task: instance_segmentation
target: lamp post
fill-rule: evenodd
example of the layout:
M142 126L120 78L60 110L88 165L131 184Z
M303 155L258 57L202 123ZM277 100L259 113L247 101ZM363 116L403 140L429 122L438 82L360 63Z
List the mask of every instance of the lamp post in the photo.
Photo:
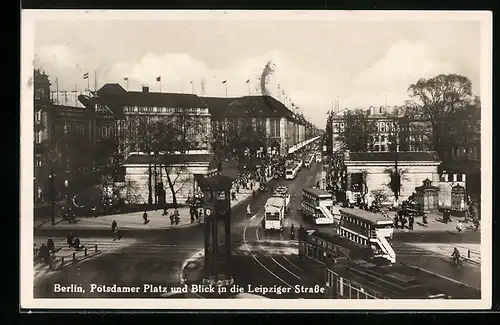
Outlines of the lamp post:
M55 185L53 169L51 166L50 171L49 178L50 178L51 198L51 224L54 225L55 225Z

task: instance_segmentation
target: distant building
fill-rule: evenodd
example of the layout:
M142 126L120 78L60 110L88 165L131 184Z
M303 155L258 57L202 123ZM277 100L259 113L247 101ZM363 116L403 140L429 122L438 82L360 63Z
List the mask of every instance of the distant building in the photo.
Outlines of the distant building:
M294 113L283 104L270 96L243 96L245 97L230 98L201 97L202 100L207 103L212 117L213 129L224 134L223 138L226 144L230 146L232 139L230 135L246 136L242 133L258 133L261 141L259 144L265 150L270 152L275 151L277 154L284 155L288 153L289 148L295 145L319 134L318 130L302 116Z
M371 107L367 109L361 109L353 110L345 109L341 112L334 114L330 117L332 146L334 151L340 150L343 146L341 139L346 126L346 118L345 113L350 111L363 113L368 120L374 122L375 132L371 136L371 142L369 147L369 151L377 152L400 151L427 151L431 149L430 142L432 132L430 123L424 119L417 117L406 118L400 114L398 107L382 107Z

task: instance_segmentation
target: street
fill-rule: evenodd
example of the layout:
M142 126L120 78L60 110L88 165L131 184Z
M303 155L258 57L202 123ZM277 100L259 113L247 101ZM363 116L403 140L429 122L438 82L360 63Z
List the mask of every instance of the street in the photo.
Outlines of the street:
M121 240L113 241L109 231L95 229L78 232L83 244L90 246L97 244L102 254L54 272L37 272L35 279L35 297L42 297L151 297L160 297L160 293L134 293L98 293L87 290L83 293L54 293L54 284L65 286L80 284L87 287L91 285L141 286L147 284L168 286L179 284L182 267L186 260L203 252L203 232L200 226L184 228L174 228L159 230L147 230L127 231ZM277 285L287 288L295 288L295 286L324 285L324 279L320 269L312 273L310 267L301 263L297 257L297 241L289 241L289 228L292 223L297 227L301 224L306 228L319 228L302 220L300 213L301 188L315 186L321 168L321 164L313 164L310 170L303 168L294 180L272 180L270 186L274 188L282 184L288 186L291 194L290 212L287 216L285 229L282 233L264 231L260 224L264 214L264 205L271 192L263 192L250 202L253 218L247 218L245 212L247 203L240 204L232 210L232 228L231 237L234 254L232 263L238 266L237 271L234 275L235 283L242 285L265 286ZM399 232L394 235L393 244L400 262L425 269L433 273L474 288L480 288L480 266L465 263L464 269L457 269L450 265L446 254L449 247L450 255L454 244L480 243L477 234L472 232L458 235L450 232L429 232L423 233ZM297 294L292 289L290 293L280 294L266 294L267 298L320 298L317 294ZM38 233L35 242L44 242L48 233ZM64 246L63 233L59 234L56 245ZM423 246L425 242L429 247L440 246L442 253Z

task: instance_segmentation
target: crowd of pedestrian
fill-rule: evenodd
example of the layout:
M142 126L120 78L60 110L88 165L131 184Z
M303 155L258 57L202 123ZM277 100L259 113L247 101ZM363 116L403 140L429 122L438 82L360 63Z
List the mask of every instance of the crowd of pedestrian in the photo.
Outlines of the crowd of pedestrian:
M52 236L48 238L46 243L42 243L39 247L36 243L33 247L33 252L34 260L35 264L43 263L45 265L50 265L53 259L56 252L62 248L57 249L55 245L54 239ZM78 251L82 250L85 246L81 242L79 237L74 235L70 232L66 238L66 243L70 249L72 248Z

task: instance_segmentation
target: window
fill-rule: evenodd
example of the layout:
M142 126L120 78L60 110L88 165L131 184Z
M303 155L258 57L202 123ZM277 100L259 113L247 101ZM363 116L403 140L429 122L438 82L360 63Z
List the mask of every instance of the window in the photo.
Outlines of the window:
M85 132L85 128L83 124L82 123L79 127L79 132L82 134L86 133Z
M379 145L375 145L374 147L374 151L379 151Z
M385 150L385 145L381 145L380 148L381 148L380 151L385 151L386 149Z
M41 131L37 132L35 134L35 141L37 144L41 143Z
M381 138L381 142L385 142L386 139L384 135L382 135Z

